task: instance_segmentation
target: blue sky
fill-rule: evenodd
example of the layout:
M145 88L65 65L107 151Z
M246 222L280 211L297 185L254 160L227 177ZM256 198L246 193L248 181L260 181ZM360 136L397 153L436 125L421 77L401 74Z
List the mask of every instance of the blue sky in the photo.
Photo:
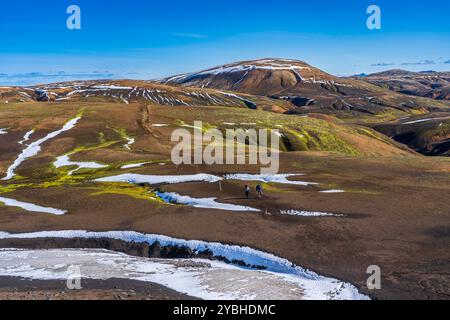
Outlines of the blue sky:
M399 0L367 0L315 1L289 0L284 1L248 0L180 1L135 0L119 1L97 0L24 0L20 1L4 1L0 7L0 85L23 84L85 78L138 78L149 79L197 70L239 60L273 57L293 58L303 60L328 72L341 75L401 68L417 71L426 70L450 70L450 4L449 0L421 1ZM66 27L66 9L71 3L81 7L82 30L69 31ZM366 8L372 4L380 5L382 12L382 30L369 30L366 26Z

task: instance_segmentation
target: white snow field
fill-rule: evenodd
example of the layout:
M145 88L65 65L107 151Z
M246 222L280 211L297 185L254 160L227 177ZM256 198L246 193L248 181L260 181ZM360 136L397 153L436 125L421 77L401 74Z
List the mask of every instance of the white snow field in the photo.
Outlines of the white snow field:
M176 193L162 193L158 192L157 196L165 202L171 204L177 204L191 206L197 208L215 209L219 210L236 211L248 211L259 212L260 210L246 206L235 205L233 204L220 203L215 200L218 198L193 198L189 196L183 196Z
M15 175L15 170L26 160L37 155L41 150L41 145L45 142L75 127L76 123L81 119L81 117L77 117L67 122L60 130L58 130L50 133L45 137L34 142L28 145L22 152L15 161L12 166L7 169L7 175L1 180L11 180Z
M77 168L69 172L68 175L72 175L72 174L80 169L99 169L108 167L107 165L103 165L95 162L77 162L71 161L69 155L65 155L58 157L54 163L53 164L56 168L60 168L68 166L77 166Z
M0 197L0 203L2 203L7 206L13 207L17 207L25 210L25 211L42 213L46 213L56 215L63 215L67 213L66 211L52 208L44 207L29 203L23 202L8 198Z
M313 185L317 185L317 183L300 181L293 181L286 179L290 177L301 176L301 174L276 174L272 175L254 174L229 174L224 176L226 180L256 181L267 183L273 183L286 184L306 186Z
M217 182L223 180L220 177L212 175L207 174L185 175L152 175L130 174L122 174L120 175L102 178L95 180L97 182L115 182L137 184L143 183L147 183L151 185L164 184L174 184L192 182L207 182L212 183Z
M347 300L366 300L370 298L360 293L353 285L336 279L325 277L295 265L289 261L271 254L245 247L198 241L190 241L158 235L144 234L130 231L106 232L71 231L52 231L17 234L0 232L0 239L75 238L100 238L115 239L130 242L145 242L152 244L158 241L164 246L185 246L198 253L208 249L216 256L224 257L230 261L237 260L253 266L266 267L264 271L227 264L215 261L191 259L181 260L167 260L130 257L126 255L103 250L6 250L0 250L0 275L38 279L67 279L67 266L80 264L82 277L98 279L120 278L154 282L195 297L206 299L282 299Z

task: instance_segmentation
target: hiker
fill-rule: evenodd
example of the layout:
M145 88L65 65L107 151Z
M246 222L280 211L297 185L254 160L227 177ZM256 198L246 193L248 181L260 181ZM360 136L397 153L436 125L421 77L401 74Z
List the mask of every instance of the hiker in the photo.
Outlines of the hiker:
M244 187L246 198L249 199L250 197L250 192L251 190L249 186L247 185L245 185L245 189Z
M258 194L258 196L261 200L263 193L263 188L261 184L259 184L256 186L256 190Z

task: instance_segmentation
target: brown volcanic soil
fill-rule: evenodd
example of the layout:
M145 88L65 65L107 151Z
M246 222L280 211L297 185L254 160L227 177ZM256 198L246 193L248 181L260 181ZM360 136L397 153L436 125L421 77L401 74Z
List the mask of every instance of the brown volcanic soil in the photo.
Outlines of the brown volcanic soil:
M389 139L356 134L353 127L337 122L331 126L325 121L237 108L193 108L111 104L66 103L62 104L41 103L16 107L11 104L1 106L0 128L8 128L9 133L1 137L0 176L21 150L14 144L32 127L38 128L35 139L57 129L81 109L85 109L84 117L74 129L44 144L39 155L23 163L17 171L24 179L17 182L34 183L54 179L60 172L49 165L57 157L82 146L97 146L103 132L103 140L117 142L108 146L78 153L72 156L72 160L99 161L112 165L107 171L81 173L83 180L44 188L30 187L3 194L8 197L45 206L69 210L66 216L53 216L26 212L17 208L0 206L0 231L20 232L79 229L97 231L130 230L176 237L245 245L273 253L322 274L352 282L364 292L378 299L419 298L449 299L450 294L450 202L450 160L443 158L426 158L400 147ZM163 166L156 163L132 170L118 170L124 162L140 160L168 161L170 151L169 136L179 119L190 125L196 118L218 126L222 121L243 122L260 121L262 127L278 124L289 126L298 122L301 128L321 129L324 134L341 137L350 134L345 144L378 157L352 157L336 153L290 152L281 154L281 173L302 173L306 175L295 179L320 183L320 185L307 187L272 184L265 187L266 193L263 199L243 199L243 181L224 181L220 192L218 184L196 183L162 186L164 190L177 192L195 197L219 197L218 201L252 206L270 212L270 216L259 213L232 212L167 205L142 197L132 197L122 190L118 191L89 181L96 177L131 172L146 174L172 174L258 172L258 168L250 166L184 166L176 168L170 164ZM278 215L280 211L291 209L339 213L347 216L338 218L305 218ZM370 292L365 289L366 271L369 265L379 265L382 270L382 290ZM131 153L123 148L124 141L113 129L124 128L130 136L137 137ZM342 189L348 192L340 194L323 194L319 190ZM151 127L151 123L168 123L171 127L163 128ZM15 242L6 242L3 247L13 247Z
M217 185L200 183L164 187L168 191L187 192L192 196L218 196L220 201L253 206L271 212L272 217L256 213L239 213L165 205L116 194L93 196L95 185L18 191L8 196L41 204L69 209L69 214L61 217L25 213L16 208L1 207L0 223L3 231L20 232L43 230L87 229L96 231L129 230L168 235L175 237L246 245L274 253L317 272L354 283L363 291L378 299L444 299L449 297L450 239L450 205L448 201L450 166L446 159L407 158L363 159L317 154L290 154L283 156L283 172L301 172L307 174L301 180L319 182L320 187L308 187L273 185L267 186L264 200L244 200L241 193L244 182L223 182L221 194ZM347 214L345 218L306 218L279 216L279 209L296 209ZM382 268L382 290L369 292L365 288L367 266L376 264ZM251 168L210 167L210 172L232 172L239 170L250 172ZM321 194L318 190L337 188L349 191L343 194ZM199 168L183 167L181 173L199 172ZM150 173L156 169L146 168L137 172Z

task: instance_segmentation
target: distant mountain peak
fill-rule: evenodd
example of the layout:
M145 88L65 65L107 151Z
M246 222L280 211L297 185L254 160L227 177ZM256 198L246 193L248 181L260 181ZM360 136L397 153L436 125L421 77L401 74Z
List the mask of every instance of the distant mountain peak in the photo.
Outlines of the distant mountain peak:
M278 93L300 84L323 84L341 81L339 78L333 76L300 60L276 58L265 58L253 60L241 61L227 64L197 72L178 75L160 80L161 83L167 84L227 90L267 96Z
M354 77L359 78L363 78L368 76L368 74L364 73L359 73L361 74L356 74L351 77Z
M411 71L400 69L390 69L392 70L381 71L383 72L373 73L368 76L371 77L383 77L402 76L408 76L416 74L416 73Z
M183 74L163 79L162 82L167 83L173 82L178 83L188 82L194 77L211 75L228 74L244 72L249 72L254 70L285 71L292 71L305 69L310 70L311 66L302 61L289 59L268 58L253 60L241 61L222 65L198 72Z

